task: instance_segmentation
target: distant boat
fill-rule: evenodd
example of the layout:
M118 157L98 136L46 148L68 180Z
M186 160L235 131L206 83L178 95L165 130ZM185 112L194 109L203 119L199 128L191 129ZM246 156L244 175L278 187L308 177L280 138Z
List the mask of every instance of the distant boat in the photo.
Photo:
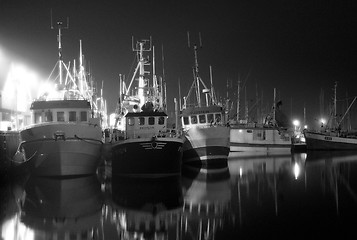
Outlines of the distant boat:
M56 78L56 89L45 93L40 97L33 101L30 108L32 116L32 124L20 130L20 144L13 160L14 165L25 168L35 175L46 176L67 176L95 174L100 160L102 145L102 131L99 116L96 116L96 111L93 100L95 98L93 89L89 87L82 63L82 53L80 45L80 70L73 75L69 71L69 67L63 63L62 59L61 36L61 21L58 24L59 33L58 37L59 47L59 59L55 67L58 67L59 74Z
M185 139L183 147L183 163L198 164L206 168L227 168L227 162L226 160L229 154L229 143L230 145L229 134L230 130L226 120L225 110L216 100L211 76L211 89L207 88L205 84L199 75L197 55L197 47L195 44L194 49L195 57L194 80L188 93L184 99L184 103L181 112L181 123ZM195 97L191 104L189 101L192 91L195 92ZM205 105L201 99L202 92L205 96Z
M307 150L357 150L357 132L352 132L342 128L342 122L344 118L348 112L355 101L356 97L353 100L345 113L339 121L336 118L336 104L337 100L336 97L336 93L337 83L335 84L334 105L334 109L332 113L333 118L332 119L331 126L322 126L322 129L320 131L306 130L304 131L304 135L306 140Z
M279 105L275 103L275 88L274 91L274 102L273 111L272 115L267 116L264 123L250 123L244 122L242 123L238 122L230 124L231 128L230 133L230 151L235 152L247 151L260 152L285 153L290 153L292 145L292 141L291 139L292 133L287 127L281 126L277 123L276 115L277 111L277 105Z
M125 83L121 82L117 121L117 128L112 139L112 174L115 175L143 177L164 177L182 174L181 173L182 149L183 139L177 130L167 128L167 121L168 117L165 111L163 96L163 85L159 84L155 74L155 68L149 69L152 63L148 60L149 56L144 56L144 52L148 52L152 51L151 40L147 40L137 41L135 50L137 53L138 63L128 88L125 87ZM132 86L133 81L138 81L138 86ZM150 79L149 71L153 71ZM153 62L155 61L153 55Z

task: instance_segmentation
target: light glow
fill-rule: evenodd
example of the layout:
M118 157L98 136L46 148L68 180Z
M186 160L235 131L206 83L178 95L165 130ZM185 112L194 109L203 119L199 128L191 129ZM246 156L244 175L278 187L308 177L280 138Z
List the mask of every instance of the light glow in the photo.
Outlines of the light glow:
M12 64L8 73L4 87L3 92L3 108L9 109L11 110L25 112L29 110L29 105L32 101L33 90L36 89L36 85L38 84L38 77L34 72L29 70L24 66L20 64Z
M298 163L295 163L293 169L294 174L295 178L295 180L297 180L300 174L300 167Z
M298 120L294 120L293 123L294 126L296 127L300 126L300 121Z
M23 224L19 219L19 214L16 214L15 216L2 224L1 229L1 235L2 239L7 240L11 240L15 239L22 240L33 240L34 238L34 231Z

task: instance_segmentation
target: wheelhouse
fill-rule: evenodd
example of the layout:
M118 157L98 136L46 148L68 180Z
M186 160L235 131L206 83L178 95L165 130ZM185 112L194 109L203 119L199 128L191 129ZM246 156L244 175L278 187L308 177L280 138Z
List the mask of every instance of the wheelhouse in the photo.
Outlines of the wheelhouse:
M88 122L91 117L91 107L89 102L85 100L61 100L57 101L36 101L32 103L30 110L32 110L32 123L37 124L48 122L76 122L74 123L83 122Z
M160 133L165 133L167 129L167 120L168 116L163 112L130 112L125 115L125 132L126 138L142 138L151 137L154 135L160 135Z
M202 125L209 125L220 124L224 122L224 118L223 120L224 115L221 107L217 106L213 106L206 108L206 107L191 109L186 109L182 111L181 117L182 125L183 127L187 126Z

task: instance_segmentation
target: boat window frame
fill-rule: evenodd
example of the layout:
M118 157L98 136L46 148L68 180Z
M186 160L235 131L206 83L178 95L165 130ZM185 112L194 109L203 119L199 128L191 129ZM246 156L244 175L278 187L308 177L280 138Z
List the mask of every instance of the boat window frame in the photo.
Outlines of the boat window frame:
M222 119L222 114L220 113L216 113L214 114L215 120L216 123L220 123Z
M37 123L42 123L42 113L40 112L35 112L34 115L34 121L37 125Z
M75 111L68 111L68 121L71 122L76 122L77 120L77 112ZM73 118L73 112L74 114L74 121Z
M81 110L80 115L81 122L87 122L88 120L88 112L86 111L82 111Z
M49 110L45 112L45 122L52 122L53 120L53 112Z
M138 123L140 126L145 125L145 117L138 117Z
M206 115L204 114L200 114L199 116L198 114L198 119L200 124L203 124L207 122L206 119Z
M134 117L129 117L128 120L128 125L130 126L134 126L135 125L135 121Z
M148 117L148 125L155 125L155 117Z
M184 116L182 121L183 121L184 126L185 125L189 125L190 124L189 121L189 117L188 116Z
M160 125L164 125L165 123L165 117L164 116L160 116L158 119L158 124Z
M58 111L57 113L56 120L57 118L57 122L65 122L65 112L63 111Z
M214 114L212 113L208 113L207 116L207 122L209 123L213 123L214 121Z
M190 119L191 124L197 124L198 121L197 116L198 115L192 115L191 114Z

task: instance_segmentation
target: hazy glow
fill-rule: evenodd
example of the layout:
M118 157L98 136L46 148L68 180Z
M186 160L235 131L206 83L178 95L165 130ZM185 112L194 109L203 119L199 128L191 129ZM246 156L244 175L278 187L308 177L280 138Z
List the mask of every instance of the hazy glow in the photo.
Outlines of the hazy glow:
M320 121L320 123L325 124L326 124L326 120L323 118L321 118Z
M29 105L33 99L32 94L32 90L35 89L38 83L38 79L37 75L33 72L29 70L24 66L19 64L12 64L8 73L7 76L3 91L3 107L8 109L25 112L29 109Z
M117 114L113 113L111 115L110 113L109 119L109 123L110 127L114 127L116 119L116 115Z
M300 121L298 120L294 120L293 123L293 125L297 127L300 126Z
M34 238L34 231L31 229L27 227L22 223L19 221L19 217L20 216L16 215L12 218L2 224L1 229L2 236L1 234L2 239L7 240L14 240L12 239L21 240L33 240Z
M36 97L37 95L37 99L38 98L42 96L47 95L49 99L50 98L58 98L59 93L56 90L56 85L54 83L47 81L40 84L39 85L38 91Z
M295 162L293 170L295 178L295 179L299 179L298 178L300 174L300 167L297 162L296 164Z

